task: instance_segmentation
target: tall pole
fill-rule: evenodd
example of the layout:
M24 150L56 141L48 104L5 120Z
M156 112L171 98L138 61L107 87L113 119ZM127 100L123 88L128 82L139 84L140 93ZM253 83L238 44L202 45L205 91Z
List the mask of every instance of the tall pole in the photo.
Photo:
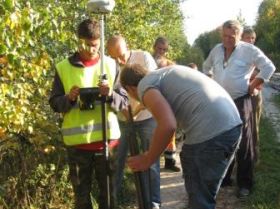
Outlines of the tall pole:
M101 34L100 43L100 58L101 62L100 71L100 82L103 84L107 82L107 76L105 71L104 70L104 19L105 15L111 13L115 5L115 1L113 0L89 0L87 4L87 8L89 12L97 14L100 14L100 36ZM106 176L105 180L106 190L106 204L104 209L111 209L113 205L110 198L110 172L109 151L107 135L107 113L106 96L102 96L101 99L101 105L102 127L102 132L103 150L106 167Z
M104 14L100 15L100 36L101 34L100 43L100 48L101 64L101 74L100 72L101 78L100 78L102 82L104 78L102 77L104 74L104 15L102 15Z
M136 189L138 203L139 209L149 209L150 201L150 193L144 189L144 179L143 172L137 171L139 172L134 172L134 177ZM131 107L130 104L128 108L129 112L129 124L128 135L129 135L128 139L128 143L131 156L134 156L139 154L140 152L137 139L136 136L136 132L135 132L133 116Z
M107 135L107 113L106 96L102 96L101 106L102 122L102 128L103 148L103 152L105 160L106 166L106 176L105 180L106 188L106 204L105 209L110 209L111 207L110 192L110 168L109 155L109 151ZM104 71L104 14L100 15L100 31L101 37L100 42L100 56L101 60L100 73L100 82L102 83L107 82L107 76L105 72Z

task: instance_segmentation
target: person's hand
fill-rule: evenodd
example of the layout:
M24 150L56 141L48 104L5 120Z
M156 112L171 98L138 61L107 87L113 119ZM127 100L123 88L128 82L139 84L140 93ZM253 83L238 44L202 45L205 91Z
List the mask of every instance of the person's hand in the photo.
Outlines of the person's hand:
M130 168L133 172L142 171L148 170L152 163L149 159L147 152L146 153L135 156L129 157L127 161L127 163Z
M144 105L142 104L138 104L135 108L133 112L133 116L135 116L141 111L146 109Z
M108 84L108 82L101 82L97 85L99 86L100 94L103 96L110 96L110 88Z
M79 87L77 86L73 86L70 90L69 94L67 95L69 100L72 101L76 101L78 96L79 96Z
M125 117L126 121L129 121L130 119L129 113L128 109L123 109L121 112L124 117Z
M258 95L259 91L259 90L251 85L249 85L249 87L248 91L249 95L254 96Z
M264 82L265 81L261 78L254 78L250 83L248 89L248 93L252 96L258 95L260 89Z

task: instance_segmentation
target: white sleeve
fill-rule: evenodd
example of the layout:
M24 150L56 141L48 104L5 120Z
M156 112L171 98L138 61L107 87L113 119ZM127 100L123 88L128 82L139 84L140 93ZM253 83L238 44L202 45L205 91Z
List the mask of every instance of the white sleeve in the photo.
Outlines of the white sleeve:
M268 81L276 69L273 63L272 62L259 48L255 47L256 48L254 58L255 59L254 62L255 65L260 71L257 76L258 78L262 78L266 83Z
M144 61L147 69L150 71L156 70L158 68L156 63L154 59L150 53L145 51L144 54Z
M213 68L213 64L212 53L213 49L209 54L207 58L203 63L203 67L202 70L204 74L209 75L213 75L212 68Z

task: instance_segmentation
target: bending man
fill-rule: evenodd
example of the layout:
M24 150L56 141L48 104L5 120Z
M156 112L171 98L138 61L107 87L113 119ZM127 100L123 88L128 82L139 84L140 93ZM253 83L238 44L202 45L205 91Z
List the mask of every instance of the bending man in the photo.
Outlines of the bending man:
M238 145L241 131L241 120L239 116L237 108L227 92L214 81L201 73L190 68L176 65L163 68L149 73L146 69L138 65L131 65L124 68L121 73L120 80L122 85L127 91L130 96L140 101L151 112L157 123L157 126L153 134L151 144L149 150L144 154L128 158L128 165L134 171L142 171L148 169L151 164L156 160L165 149L175 132L177 126L185 131L186 135L180 156L186 188L189 198L189 207L192 209L214 209L216 204L215 198L219 188L222 179L233 157Z

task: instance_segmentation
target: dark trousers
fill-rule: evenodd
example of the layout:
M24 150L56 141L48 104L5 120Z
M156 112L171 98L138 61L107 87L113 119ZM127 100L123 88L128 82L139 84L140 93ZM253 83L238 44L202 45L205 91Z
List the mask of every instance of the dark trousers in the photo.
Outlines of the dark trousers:
M236 158L230 166L224 179L224 182L229 182L234 167L234 163L236 163L237 184L239 188L246 188L251 190L253 183L253 173L255 161L256 153L256 143L254 139L252 134L253 132L252 128L254 119L253 118L253 114L251 98L248 94L244 96L236 99L234 101L238 109L241 118L243 123L242 130L242 136L239 148L237 152Z
M74 148L67 148L69 168L70 170L69 176L73 187L75 198L75 209L93 209L91 198L92 186L92 182L93 172L95 175L96 181L98 185L99 193L97 200L100 209L106 208L106 203L107 197L106 190L107 186L106 181L106 173L107 165L106 160L102 152L97 152L82 150ZM115 208L114 207L114 203L115 199L113 196L112 177L113 162L112 157L109 162L110 180L110 195L111 209Z

